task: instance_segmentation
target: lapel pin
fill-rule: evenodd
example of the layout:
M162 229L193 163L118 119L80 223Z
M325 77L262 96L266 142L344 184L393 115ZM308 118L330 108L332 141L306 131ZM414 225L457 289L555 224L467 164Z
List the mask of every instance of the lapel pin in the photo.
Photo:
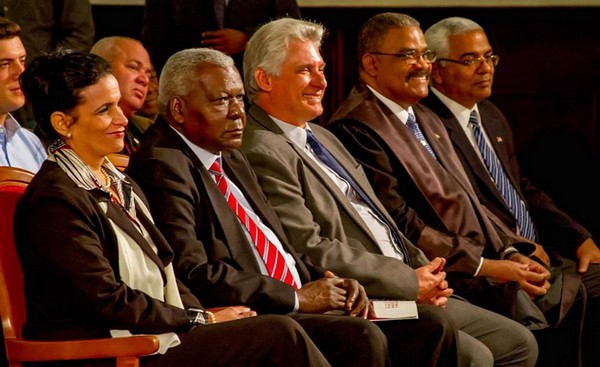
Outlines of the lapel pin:
M499 136L497 136L496 139L498 143L502 143L503 142L503 138Z

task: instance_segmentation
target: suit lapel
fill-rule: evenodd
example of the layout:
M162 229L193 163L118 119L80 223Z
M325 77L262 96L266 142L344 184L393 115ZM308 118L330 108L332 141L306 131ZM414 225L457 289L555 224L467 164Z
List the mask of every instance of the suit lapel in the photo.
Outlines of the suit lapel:
M231 257L244 268L251 268L260 273L260 269L255 260L255 256L250 246L238 246L239 243L248 243L244 230L239 222L237 217L228 205L213 178L197 156L180 136L164 121L160 119L155 124L161 124L161 145L180 151L185 156L191 160L194 184L198 189L202 201L206 201L205 205L209 207L214 213L213 218L213 223L207 225L219 227L215 234L222 233L223 238L218 238L219 241L223 241L232 254ZM228 244L236 244L231 246Z
M491 178L487 168L479 157L478 153L475 148L468 139L467 135L452 112L443 104L435 94L431 93L431 96L429 97L432 108L438 115L444 124L453 143L457 154L463 157L463 161L468 165L467 169L470 169L478 178L482 182L488 187L488 191L505 207L504 201Z
M304 152L305 151L292 142L288 140L288 142L301 158L306 166L309 168L314 175L331 194L342 208L343 208L347 215L354 220L361 229L369 228L354 208L343 192L338 187L315 161ZM338 162L349 172L353 174L355 168L349 169L347 164L339 159ZM369 237L376 243L375 239L370 231L365 231L365 234ZM322 139L317 132L316 136L318 140ZM339 155L332 153L337 159Z
M506 145L506 140L507 138L505 133L502 129L503 123L499 121L497 116L490 114L484 104L480 104L481 123L489 138L495 152L502 166L512 185L520 192L520 184L515 179L512 174Z
M353 219L365 234L375 243L377 242L370 231L363 231L368 227L343 193L312 158L307 155L302 148L298 147L295 143L288 139L279 127L260 107L253 105L249 111L255 121L261 125L266 129L282 137L299 156L305 164L315 176L337 201L339 206L343 208L349 217ZM349 169L348 164L342 160L341 165L351 173L354 173L355 168ZM319 132L313 130L318 140L324 138ZM337 158L342 155L337 151L332 153Z

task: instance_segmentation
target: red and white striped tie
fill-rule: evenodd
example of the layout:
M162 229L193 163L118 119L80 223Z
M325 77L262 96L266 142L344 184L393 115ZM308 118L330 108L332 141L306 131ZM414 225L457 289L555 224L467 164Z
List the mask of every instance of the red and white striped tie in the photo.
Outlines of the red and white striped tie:
M223 175L218 158L211 166L209 170L214 176L217 185L224 196L230 207L236 214L241 222L245 225L260 255L264 261L270 276L280 280L296 288L299 288L285 261L283 254L278 249L265 235L263 231L258 227L253 219L247 214L245 209L238 201L230 190L227 181Z

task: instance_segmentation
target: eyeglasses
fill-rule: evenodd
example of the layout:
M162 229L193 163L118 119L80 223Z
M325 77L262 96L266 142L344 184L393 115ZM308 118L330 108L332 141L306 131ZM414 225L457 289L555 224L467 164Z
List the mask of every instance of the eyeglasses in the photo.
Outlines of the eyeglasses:
M380 55L391 56L403 59L407 64L412 65L417 63L421 57L422 57L425 62L429 63L433 63L436 59L436 53L431 50L425 50L424 52L420 52L415 50L410 50L405 52L399 53L370 52L368 53L375 55Z
M466 58L461 60L457 60L444 58L437 59L437 62L445 61L454 63L462 65L469 67L475 65L480 66L482 62L493 65L493 66L497 66L499 62L499 56L494 54L475 58L474 57Z

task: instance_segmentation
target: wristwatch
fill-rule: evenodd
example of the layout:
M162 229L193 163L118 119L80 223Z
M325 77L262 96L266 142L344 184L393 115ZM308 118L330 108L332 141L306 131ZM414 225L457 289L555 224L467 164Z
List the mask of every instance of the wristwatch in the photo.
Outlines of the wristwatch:
M190 308L186 310L191 327L201 325L212 324L216 323L216 319L213 313L210 311L194 308Z

